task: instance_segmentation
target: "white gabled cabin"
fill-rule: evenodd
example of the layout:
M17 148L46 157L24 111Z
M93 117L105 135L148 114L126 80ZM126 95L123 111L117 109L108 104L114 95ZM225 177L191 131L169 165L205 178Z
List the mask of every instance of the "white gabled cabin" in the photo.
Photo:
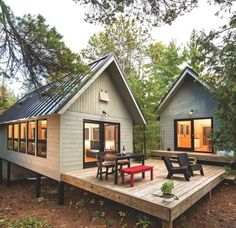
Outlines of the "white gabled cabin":
M114 55L110 54L90 64L91 74L84 76L77 76L72 79L65 78L63 82L57 83L52 83L28 94L17 102L0 116L0 154L3 178L7 178L9 168L7 164L11 163L11 179L19 178L20 175L26 172L19 167L27 168L26 169L59 181L62 172L81 169L95 165L95 152L100 151L106 151L114 154L123 148L127 151L133 151L133 124L146 124L145 119L121 71Z

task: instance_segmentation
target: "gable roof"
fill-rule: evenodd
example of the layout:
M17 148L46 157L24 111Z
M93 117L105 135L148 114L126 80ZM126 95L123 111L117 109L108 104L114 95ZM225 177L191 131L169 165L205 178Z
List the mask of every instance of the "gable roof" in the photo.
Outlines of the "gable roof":
M199 82L201 84L208 89L210 89L210 87L205 83L199 79L198 75L194 70L187 66L185 68L175 82L169 90L161 101L160 104L157 109L157 113L159 114L163 109L168 102L169 102L176 92L181 86L184 82L186 78L187 77L191 77L195 80Z
M118 88L123 90L121 94L125 93L127 97L123 99L129 112L135 123L140 124L146 124L146 121L124 77L123 73L122 73L114 55L113 54L109 54L95 61L88 65L91 71L88 75L78 75L72 78L65 77L62 81L55 83L51 83L31 92L23 97L3 113L0 117L0 124L12 121L26 119L34 117L41 116L56 114L63 114L84 91L100 76L103 71L108 70L112 73L111 76L118 86L119 84ZM116 77L112 76L114 71Z

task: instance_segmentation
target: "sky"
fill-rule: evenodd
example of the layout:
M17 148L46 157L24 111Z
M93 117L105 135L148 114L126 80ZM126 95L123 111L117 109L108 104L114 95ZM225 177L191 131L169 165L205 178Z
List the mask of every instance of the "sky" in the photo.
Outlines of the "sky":
M5 0L5 2L12 10L16 16L22 16L29 13L33 15L37 15L40 14L46 18L46 22L51 26L56 28L56 29L63 37L65 44L75 52L78 52L86 46L90 36L103 30L101 26L90 24L84 21L85 16L84 15L86 11L83 6L78 5L72 0ZM189 40L192 29L209 31L210 30L219 27L223 22L217 17L214 14L218 8L215 6L209 6L206 2L206 0L200 0L198 7L191 12L183 16L178 17L171 26L167 25L157 28L153 28L151 33L153 40L160 41L166 44L173 40L175 40L178 45L185 45ZM17 92L20 88L22 83L15 83L10 86Z

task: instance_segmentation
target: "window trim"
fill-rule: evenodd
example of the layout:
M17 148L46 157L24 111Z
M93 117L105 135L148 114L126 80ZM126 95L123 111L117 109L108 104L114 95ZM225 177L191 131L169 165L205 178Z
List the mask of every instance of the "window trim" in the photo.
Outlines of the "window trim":
M13 150L13 127L13 123L11 123L7 125L7 149L9 150ZM11 126L12 128L12 136L10 139L9 136L9 126ZM9 148L9 142L8 144L9 140L11 140L12 144L12 148Z
M47 158L47 140L48 136L47 138L48 133L47 135L48 131L48 123L47 119L39 119L35 122L37 122L36 125L37 123L36 130L37 128L36 139L37 140L36 147L37 147L36 150L36 156L44 158ZM38 123L41 121L46 121L47 126L46 131L46 139L44 140L39 140L38 135ZM39 154L38 151L38 145L39 141L41 143L45 143L46 147L46 155L44 156Z
M27 120L27 154L34 156L36 156L36 153L37 143L36 139L37 135L36 137L37 131L37 121L35 120L29 120L28 122ZM29 130L28 127L29 129L29 124L30 122L34 122L35 124L35 130L34 139L29 139L29 135L28 134L29 134ZM35 145L34 154L29 153L28 148L29 150L29 143L31 142L33 143L34 141Z
M12 150L16 152L19 152L19 122L15 122L14 124L13 122L13 146ZM18 125L18 138L15 139L14 133L15 133L14 125ZM14 146L14 145L17 140L18 144L17 151Z
M28 135L27 122L23 121L24 122L20 122L19 125L19 152L22 153L27 153L27 143L28 139L27 141L28 136L27 138ZM26 132L25 139L21 139L21 126L22 124L26 124ZM21 142L25 142L25 151L22 151L21 148Z

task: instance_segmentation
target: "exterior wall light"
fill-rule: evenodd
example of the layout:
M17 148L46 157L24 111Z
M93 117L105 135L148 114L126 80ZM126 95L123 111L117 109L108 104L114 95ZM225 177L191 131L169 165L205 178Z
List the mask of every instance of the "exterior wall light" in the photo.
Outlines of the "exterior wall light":
M193 114L194 110L190 110L189 113L191 116Z
M108 114L104 109L102 112L102 116L107 117L108 115Z

